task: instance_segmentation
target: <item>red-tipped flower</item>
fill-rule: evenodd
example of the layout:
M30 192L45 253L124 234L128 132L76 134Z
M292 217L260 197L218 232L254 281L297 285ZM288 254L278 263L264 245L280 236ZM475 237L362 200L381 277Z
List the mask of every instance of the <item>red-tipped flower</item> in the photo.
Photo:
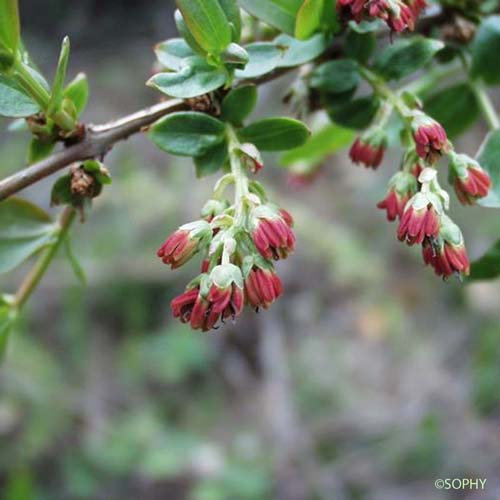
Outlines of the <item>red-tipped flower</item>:
M425 264L432 266L436 274L446 279L455 274L460 277L468 275L470 270L470 264L468 256L461 231L445 214L442 219L442 224L438 239L432 240L425 239L422 249L423 257Z
M262 307L266 309L282 294L283 290L282 282L279 277L275 272L273 268L265 268L254 265L251 269L245 281L245 292L247 303L256 310Z
M447 153L449 149L447 134L443 127L436 121L428 116L424 113L416 110L413 115L412 125L413 135L416 145L416 150L418 155L432 164L438 161L442 153Z
M405 241L410 245L423 243L425 238L437 238L440 226L440 214L441 210L439 200L435 200L436 197L430 194L426 194L419 192L410 199L406 206L402 215L398 229L397 236L400 241Z
M167 239L157 252L157 256L160 257L165 264L170 265L172 269L176 269L184 264L204 246L209 240L212 234L210 226L206 221L200 220L182 226Z
M349 155L353 163L358 164L362 164L369 168L376 169L380 166L385 152L386 142L385 136L377 132L373 133L369 133L357 138L350 149Z
M285 209L277 209L270 205L261 205L253 210L252 215L252 222L253 230L252 235L255 246L261 255L266 259L271 260L285 259L289 254L293 252L295 245L295 236L291 228L293 220L290 214Z
M491 179L487 172L474 160L466 155L462 154L453 154L450 165L451 169L451 176L453 180L453 185L457 196L462 204L467 205L473 205L479 199L487 196L492 184Z
M398 172L393 176L389 182L389 189L385 199L376 204L378 208L386 210L387 218L389 221L393 221L397 218L401 218L405 207L410 198L417 192L418 186L416 178L412 174L405 172Z
M199 286L190 290L173 300L171 304L173 315L178 318L184 323L190 323L191 328L208 331L214 328L219 321L223 321L228 318L234 318L241 313L244 304L243 281L240 269L232 264L223 264L215 267L209 275L203 275Z
M414 0L410 6L402 0L338 0L337 4L339 9L345 8L349 8L352 16L356 22L361 22L364 17L377 18L384 20L392 31L400 32L406 29L413 30L415 25L416 20L421 9L414 4L418 2L418 5L425 4L424 0Z

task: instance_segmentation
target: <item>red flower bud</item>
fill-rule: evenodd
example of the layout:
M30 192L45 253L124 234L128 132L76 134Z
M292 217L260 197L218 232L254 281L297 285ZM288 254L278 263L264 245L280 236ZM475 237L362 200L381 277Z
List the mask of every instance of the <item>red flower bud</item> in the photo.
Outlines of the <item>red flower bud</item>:
M172 234L163 244L157 252L157 256L161 258L164 263L171 266L172 270L181 266L200 250L204 243L208 241L212 233L210 226L206 221L197 221L192 223L184 225Z
M465 205L471 205L475 204L477 200L488 195L490 189L492 184L491 179L487 172L474 160L466 155L460 154L459 155L453 154L450 165L451 169L451 174L455 191L461 203Z
M408 5L402 0L338 0L337 5L339 10L343 8L349 8L351 14L356 22L361 22L364 16L372 18L378 18L384 20L392 31L400 32L406 29L413 30L416 19L420 12L422 4L425 5L425 0L413 0L412 4Z
M397 172L391 179L389 183L389 190L385 199L378 203L377 207L381 209L385 209L387 213L387 218L389 221L393 221L397 218L402 216L405 207L410 198L417 192L417 182L414 176L410 173L402 172Z
M402 215L405 207L411 195L407 194L403 195L399 194L393 187L386 196L386 198L378 203L377 206L380 209L385 209L387 213L387 219L390 221L394 221L398 217L399 219Z
M375 169L379 167L382 161L386 147L382 143L374 144L360 137L358 137L355 141L350 150L349 155L353 163L358 164L363 164L369 168Z
M447 153L449 149L447 134L443 127L437 122L420 111L415 111L412 123L413 135L416 145L417 154L432 164L438 161L442 153Z
M432 203L428 201L426 196L421 193L417 193L408 203L402 215L398 229L397 236L400 241L405 241L410 245L422 243L426 237L431 239L438 236L440 225L440 216Z
M240 269L232 264L218 265L213 269L210 275L203 275L199 286L188 291L173 300L171 304L173 315L185 323L189 322L192 328L208 331L215 327L217 323L230 317L234 318L241 313L244 303L243 282Z
M295 245L295 236L291 228L293 220L290 214L286 211L282 209L278 210L274 209L268 205L262 205L253 210L253 231L252 235L255 246L261 255L266 259L271 260L285 259L289 254L293 252Z
M199 289L200 288L196 287L185 292L179 296L172 300L171 305L172 313L175 318L179 318L182 323L186 323L190 322L193 309L199 293Z
M425 239L422 249L423 257L425 264L432 266L436 274L446 279L453 275L463 276L469 274L470 268L470 263L464 243L462 234L458 226L451 221L447 216L443 216L441 229L439 234L439 238L431 240Z
M283 290L282 282L273 269L263 269L257 266L253 266L248 275L245 281L245 291L247 303L257 310L258 308L262 307L266 309L282 294Z

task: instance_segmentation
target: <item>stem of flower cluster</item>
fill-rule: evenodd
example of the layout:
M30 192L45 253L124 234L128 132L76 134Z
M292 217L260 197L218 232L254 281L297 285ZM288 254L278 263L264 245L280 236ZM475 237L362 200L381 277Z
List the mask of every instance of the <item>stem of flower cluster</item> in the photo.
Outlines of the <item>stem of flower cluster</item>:
M34 266L21 284L14 298L13 307L19 311L32 294L40 282L64 240L67 235L69 229L76 216L76 210L72 207L66 207L62 212L60 217L58 229L56 231L56 240L46 249L45 249Z
M500 119L495 109L494 105L483 84L477 81L473 81L475 82L471 82L471 88L477 100L477 102L486 121L488 125L491 130L496 130L500 128Z
M235 219L236 226L240 226L244 225L245 217L245 199L249 194L249 184L247 174L241 160L240 154L238 151L240 144L235 131L229 124L227 127L227 133L229 144L229 150L231 170L234 179L235 187L235 204L236 208Z

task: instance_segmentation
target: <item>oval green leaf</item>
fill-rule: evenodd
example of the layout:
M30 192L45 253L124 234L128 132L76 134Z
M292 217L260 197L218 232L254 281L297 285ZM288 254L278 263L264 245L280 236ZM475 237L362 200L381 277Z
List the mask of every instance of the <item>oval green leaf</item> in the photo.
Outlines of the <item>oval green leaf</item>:
M411 38L399 40L392 44L387 46L375 59L374 66L375 71L388 80L399 80L411 74L420 69L432 59L436 53L445 46L442 41L416 36Z
M10 198L0 203L0 273L6 273L13 269L36 252L42 249L53 241L55 227L49 215L39 207L27 201L17 198Z
M194 56L185 60L185 65L179 72L165 72L154 75L147 83L149 85L172 97L183 98L192 98L213 91L222 86L226 83L227 73L224 68L216 68L210 65L202 58L198 56Z
M468 281L485 280L497 278L500 274L500 241L497 241L481 258L471 264L471 272Z
M321 26L324 4L324 0L304 0L297 14L295 28L295 37L300 40L306 40L316 32Z
M241 125L245 119L249 116L254 109L257 102L257 87L254 85L244 85L244 86L234 88L223 100L221 108L221 118L236 125Z
M310 87L327 92L336 94L350 91L356 88L360 81L360 76L357 62L351 59L340 59L327 62L317 67L312 74L310 80Z
M200 156L205 154L212 148L223 141L225 137L225 127L222 122L206 114L195 112L179 112L167 116L158 121L152 126L148 133L149 138L161 149L172 154L182 156Z
M442 124L450 138L454 138L467 130L470 126L474 124L479 114L479 108L474 94L467 83L461 83L442 90L432 95L424 101L424 107L426 112L432 117Z
M276 28L285 33L293 34L295 30L296 15L302 4L302 0L240 0L241 6L251 15Z
M186 41L182 38L174 38L161 43L157 44L155 48L155 54L160 64L167 69L174 71L178 71L182 68L184 59L196 55Z
M224 141L219 144L211 148L203 155L195 157L194 161L197 177L201 178L212 174L218 171L225 166L228 160L228 146L226 141Z
M288 118L267 118L253 123L239 131L239 139L243 142L248 142L254 144L260 151L281 151L295 148L301 145L308 139L310 132L308 128L301 122L297 120Z
M328 108L328 113L332 121L347 128L358 129L363 129L369 126L373 120L380 105L379 100L373 96L366 96Z
M472 45L472 61L471 74L476 77L481 77L487 84L496 84L500 83L500 68L498 56L500 51L500 16L496 15L485 18L481 24Z
M191 34L199 45L207 52L211 54L218 54L226 48L232 40L232 34L231 29L223 9L217 0L176 0L177 5Z
M326 35L319 33L307 40L303 41L297 40L290 36L284 34L277 37L273 42L282 52L282 57L279 63L278 67L288 67L299 66L315 59L323 53L329 44L329 39Z
M242 79L255 78L271 72L277 67L281 60L282 56L282 51L278 49L275 44L267 42L257 42L245 46L249 59L244 69L240 70L237 70L235 74L237 78Z
M0 76L0 115L13 118L26 117L36 113L40 110L40 107L27 95L20 88L15 81L1 75Z

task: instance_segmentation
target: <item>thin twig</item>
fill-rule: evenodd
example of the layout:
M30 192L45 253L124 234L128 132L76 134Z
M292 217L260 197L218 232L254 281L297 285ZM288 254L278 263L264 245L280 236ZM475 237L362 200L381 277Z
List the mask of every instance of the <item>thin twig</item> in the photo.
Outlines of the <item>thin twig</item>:
M0 201L75 162L101 156L110 150L115 143L125 139L150 125L163 116L174 112L187 109L187 105L182 100L169 100L107 124L92 126L87 126L84 139L80 142L67 148L0 181Z
M86 132L82 141L54 154L43 160L15 173L0 181L0 201L5 199L23 189L75 162L102 156L108 152L116 143L142 131L159 119L171 113L190 109L185 101L178 99L171 99L102 125L86 125ZM254 79L243 80L238 84L263 84L280 77L297 68L281 68L273 72Z

